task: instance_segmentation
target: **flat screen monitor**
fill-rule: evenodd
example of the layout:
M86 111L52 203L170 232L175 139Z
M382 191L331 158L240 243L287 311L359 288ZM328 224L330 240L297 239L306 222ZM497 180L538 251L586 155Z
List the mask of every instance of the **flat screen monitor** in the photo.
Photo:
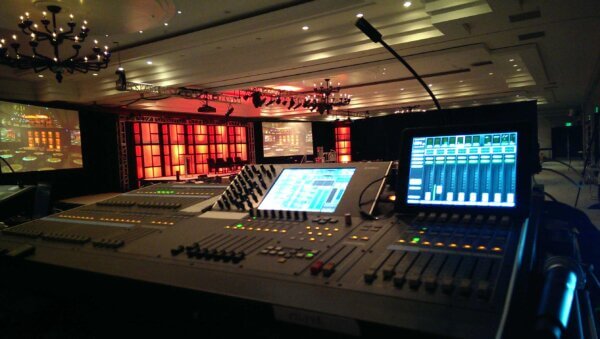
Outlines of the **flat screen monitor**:
M410 162L407 180L405 204L427 206L450 206L515 208L517 200L517 149L518 131L504 131L473 134L414 135L410 141Z
M0 157L4 158L16 172L45 171L62 169L83 168L79 121L78 112L73 110L60 109L9 102L0 101ZM9 168L2 160L0 169L4 173L11 172Z
M356 168L288 168L283 170L259 206L258 210L281 210L314 212L333 213L341 200L352 177Z
M263 122L262 125L264 157L296 156L303 155L313 155L313 147L312 124L309 122Z

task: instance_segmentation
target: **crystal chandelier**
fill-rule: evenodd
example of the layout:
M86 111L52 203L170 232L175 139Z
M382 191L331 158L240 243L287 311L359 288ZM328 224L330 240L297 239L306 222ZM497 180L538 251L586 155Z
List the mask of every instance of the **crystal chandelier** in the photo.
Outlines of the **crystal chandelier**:
M43 18L41 19L42 29L31 20L27 12L20 19L19 28L28 38L32 53L28 55L20 52L21 45L16 34L12 36L13 41L8 44L12 50L8 48L5 39L0 39L0 64L20 69L33 69L36 74L47 69L54 73L57 81L62 82L64 71L72 74L76 71L83 73L90 71L98 71L107 67L111 56L107 46L102 49L98 46L98 41L94 40L93 54L86 56L80 56L81 45L89 35L90 30L87 26L87 21L84 20L79 33L74 33L77 24L73 21L74 17L71 13L67 30L57 25L56 16L61 10L60 6L51 5L47 7L52 16L52 21L48 20L47 13L43 12ZM69 56L61 57L60 46L67 40L72 41L73 53ZM38 51L38 47L43 40L48 42L53 52L51 56L47 56Z
M316 108L321 115L326 112L328 115L334 107L344 106L350 104L351 99L351 95L345 94L340 93L341 89L339 82L336 87L332 87L330 79L325 79L325 84L321 83L318 87L315 83L314 88L315 95L313 95L313 99L314 105L311 105L311 108Z

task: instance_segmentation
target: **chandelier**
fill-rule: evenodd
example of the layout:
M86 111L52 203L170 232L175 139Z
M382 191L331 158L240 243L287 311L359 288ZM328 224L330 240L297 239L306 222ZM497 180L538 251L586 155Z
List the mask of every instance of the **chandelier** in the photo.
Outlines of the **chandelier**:
M7 48L5 39L0 39L0 64L20 69L32 69L37 73L48 69L55 74L56 80L61 84L64 71L72 74L76 71L83 73L90 71L98 71L107 67L111 56L107 46L102 50L98 45L98 41L94 40L93 54L86 56L80 56L81 45L89 35L90 29L86 26L88 22L84 20L79 33L75 33L76 24L73 20L74 16L70 13L70 20L67 24L67 30L57 25L56 16L61 10L60 6L51 5L47 7L52 16L52 21L48 20L45 11L41 20L42 29L31 20L27 12L21 17L18 26L23 33L28 36L31 55L23 54L19 51L21 47L17 35L12 35L13 41L8 44L12 48L12 52ZM71 56L61 57L60 46L67 40L73 41ZM47 41L53 52L51 56L47 56L38 51L38 47L42 41Z
M340 93L341 89L339 82L336 87L332 86L330 79L325 79L325 84L321 83L318 87L314 83L314 89L315 95L313 95L313 99L314 105L311 105L314 110L315 107L321 115L326 112L328 115L334 107L338 107L343 106L350 104L351 99L351 95L345 94Z

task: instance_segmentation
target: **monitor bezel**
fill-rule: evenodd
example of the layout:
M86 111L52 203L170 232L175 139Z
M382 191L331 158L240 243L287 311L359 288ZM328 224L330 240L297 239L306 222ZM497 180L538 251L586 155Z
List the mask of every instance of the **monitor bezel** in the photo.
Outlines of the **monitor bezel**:
M404 130L401 138L401 142L396 193L396 211L402 213L435 212L476 213L493 213L513 215L522 215L528 211L531 193L531 145L531 133L526 124L491 124L489 125L462 125L408 129ZM517 187L515 203L515 207L487 206L474 206L438 205L408 204L406 201L408 193L408 183L412 146L412 142L415 137L424 137L490 133L501 133L503 132L517 132Z

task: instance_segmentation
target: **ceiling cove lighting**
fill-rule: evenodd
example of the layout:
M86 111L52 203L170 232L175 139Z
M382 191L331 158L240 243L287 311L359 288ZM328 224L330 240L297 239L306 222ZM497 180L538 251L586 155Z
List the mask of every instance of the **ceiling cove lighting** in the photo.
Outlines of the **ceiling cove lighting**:
M307 31L309 28L309 26L306 26L306 25L302 27L302 30Z
M412 2L410 1L405 1L403 4L404 7L407 8L411 6L412 4Z
M31 54L25 54L20 51L21 45L17 36L13 34L12 41L7 46L6 41L0 38L0 63L17 69L33 69L36 74L47 69L54 73L57 81L62 82L64 72L72 73L77 72L86 73L90 71L98 71L107 67L111 56L107 46L102 49L98 45L98 41L94 40L93 54L86 56L80 56L81 45L89 35L90 30L87 26L87 21L83 20L78 34L75 31L76 25L73 14L69 15L68 29L58 26L56 18L62 7L51 5L47 7L52 17L51 22L47 17L47 13L42 11L41 23L44 29L38 30L38 24L34 24L27 11L24 16L20 16L18 26L27 37L23 39L31 47ZM53 50L52 55L44 55L38 49L40 43L46 41ZM64 50L60 53L62 44L68 40L72 42L71 48L74 50L69 54ZM8 47L12 48L11 52Z

